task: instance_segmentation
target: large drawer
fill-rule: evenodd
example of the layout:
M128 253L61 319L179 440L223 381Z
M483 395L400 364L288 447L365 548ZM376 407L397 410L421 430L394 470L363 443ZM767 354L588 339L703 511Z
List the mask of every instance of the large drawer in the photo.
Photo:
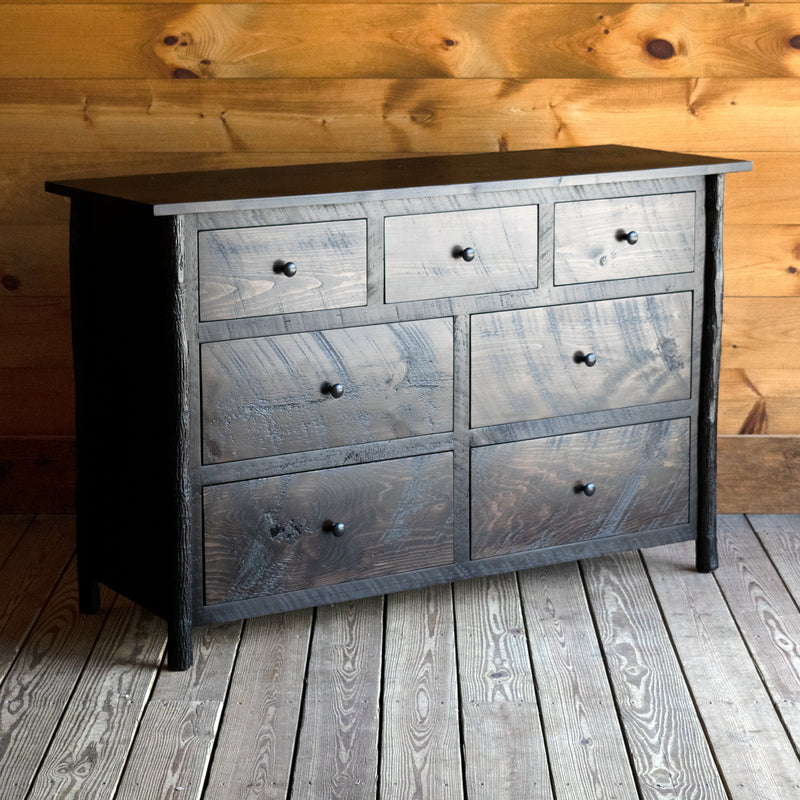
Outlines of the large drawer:
M204 521L205 602L212 604L327 585L446 564L453 561L453 458L450 452L205 487L203 494Z
M691 391L692 342L692 292L679 293L473 315L471 338L472 383L471 424L476 427L689 398Z
M689 522L690 422L687 418L664 421L476 448L472 452L472 558L481 558L572 543L584 540L656 529Z
M385 298L388 303L536 288L537 283L538 253L538 208L534 205L389 217L385 218Z
M557 285L628 278L693 271L695 256L695 192L557 203L555 209L555 233L554 280Z
M451 431L453 423L453 324L450 318L429 320L209 343L201 346L203 454L205 464Z
M346 220L276 226L200 231L199 236L199 293L200 319L205 321L366 305L366 220Z

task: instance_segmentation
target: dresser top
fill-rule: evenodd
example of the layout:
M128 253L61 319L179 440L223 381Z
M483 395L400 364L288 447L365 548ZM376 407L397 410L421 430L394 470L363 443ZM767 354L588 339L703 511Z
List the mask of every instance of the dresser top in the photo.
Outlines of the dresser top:
M399 159L284 166L84 179L46 183L46 191L74 198L87 195L111 197L151 207L155 216L248 209L291 204L352 201L401 197L410 193L447 194L515 188L526 189L593 183L603 183L661 177L677 177L747 171L752 168L751 162L614 145L405 158Z

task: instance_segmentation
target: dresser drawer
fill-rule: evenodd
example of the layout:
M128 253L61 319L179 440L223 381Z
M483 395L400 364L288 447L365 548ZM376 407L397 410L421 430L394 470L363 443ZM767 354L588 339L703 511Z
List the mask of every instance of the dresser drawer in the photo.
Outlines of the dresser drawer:
M693 271L695 256L695 192L557 203L555 209L554 281L557 285L648 276Z
M683 524L689 520L690 422L687 418L476 448L472 450L472 558L480 558Z
M199 289L200 319L205 321L366 305L366 220L348 220L265 227L201 231L199 235Z
M538 242L538 209L535 205L390 217L385 218L385 294L387 303L535 288L537 284Z
M471 425L476 427L689 398L691 389L692 341L692 292L670 294L475 315L472 319L471 344L472 378Z
M203 451L205 464L451 431L453 423L453 324L450 318L438 319L210 343L201 347Z
M453 559L453 464L451 452L205 487L203 494L204 521L205 601L210 604L333 584L451 563Z

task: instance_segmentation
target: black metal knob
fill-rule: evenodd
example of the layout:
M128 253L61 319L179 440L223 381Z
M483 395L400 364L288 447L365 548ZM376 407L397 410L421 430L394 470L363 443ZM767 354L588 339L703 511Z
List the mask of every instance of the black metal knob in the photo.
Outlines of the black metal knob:
M589 367L593 367L597 362L597 358L595 354L591 352L585 354L580 352L576 354L575 359L576 363L582 363Z
M344 386L340 383L331 384L329 383L325 383L322 388L323 393L329 394L332 397L337 399L342 397L344 393Z
M583 493L585 496L590 497L594 495L596 490L596 487L594 483L588 482L590 483L581 484L577 487L576 491L579 493Z
M470 262L474 260L476 254L475 250L471 247L467 247L465 248L456 248L456 257L460 257L462 259L466 262Z
M620 241L624 241L631 245L635 245L639 239L639 235L637 231L633 230L629 232L620 231L619 236Z
M345 532L345 525L341 522L336 523L329 521L324 524L324 530L329 533L336 537L342 537Z
M290 278L295 276L297 272L297 267L295 263L290 261L275 266L275 271L285 276Z

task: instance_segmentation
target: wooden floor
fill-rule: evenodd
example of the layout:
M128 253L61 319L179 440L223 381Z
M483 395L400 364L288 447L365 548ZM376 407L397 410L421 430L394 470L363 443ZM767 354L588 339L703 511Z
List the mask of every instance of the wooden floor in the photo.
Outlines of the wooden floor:
M78 614L71 517L5 516L0 525L0 798L119 800L281 798L316 800L482 799L497 800L723 800L798 800L800 792L800 516L720 517L721 567L713 576L694 573L692 545L677 545L227 625L196 632L196 667L183 674L164 670L165 624L107 591L99 616Z

